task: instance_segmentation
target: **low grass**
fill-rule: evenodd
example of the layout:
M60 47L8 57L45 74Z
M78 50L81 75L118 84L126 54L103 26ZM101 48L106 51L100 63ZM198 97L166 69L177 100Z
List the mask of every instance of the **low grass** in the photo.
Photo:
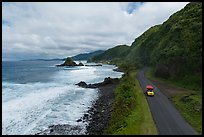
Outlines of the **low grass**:
M192 88L190 87L188 88L187 89L186 86L182 86L182 82L174 81L169 80L156 77L155 76L152 68L148 68L148 69L145 74L147 78L151 80L155 80L164 83L166 83L173 86L180 87L184 88L185 87L186 89L186 92L181 93L173 95L171 98L171 100L174 104L178 110L181 114L186 120L198 133L202 134L202 92L198 91L192 90ZM202 91L202 89L200 90Z
M181 114L186 120L187 121L191 124L194 129L200 133L202 133L202 102L202 97L200 95L192 93L182 93L184 94L180 94L176 95L170 99L174 102L174 103L177 108Z
M165 78L156 77L154 74L154 69L152 67L148 67L148 68L145 74L149 79L151 79L166 83L172 85L183 88L189 90L195 91L199 94L202 94L202 82L199 81L202 81L202 77L195 75L192 76L188 75L184 76L186 77L180 78L176 78L178 79L174 78L164 79Z
M145 97L136 78L136 71L132 71L129 73L124 75L121 80L119 85L116 89L115 92L115 96L116 98L113 106L113 110L112 115L106 130L105 130L104 134L126 135L156 135L158 134L155 123L154 122L147 102Z

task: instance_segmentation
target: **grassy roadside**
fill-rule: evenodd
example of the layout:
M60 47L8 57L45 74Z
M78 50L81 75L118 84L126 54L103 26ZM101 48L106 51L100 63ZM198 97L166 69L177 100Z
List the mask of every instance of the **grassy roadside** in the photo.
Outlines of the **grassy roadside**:
M154 71L152 67L148 67L147 71L146 72L146 76L150 79L152 79L162 82L175 86L183 88L188 90L195 91L199 94L202 94L202 89L201 85L195 84L191 81L197 81L198 79L199 78L194 78L197 76L193 77L194 76L186 76L185 78L181 79L166 79L157 77L154 75ZM184 81L185 79L185 83Z
M132 71L127 74L125 74L121 79L119 86L116 88L115 93L115 101L113 106L113 110L112 114L111 119L106 130L105 130L104 134L108 134L127 135L134 135L132 134L139 135L154 135L158 134L157 131L156 126L153 120L148 104L140 86L137 80L136 79L136 71Z
M202 134L202 93L199 91L195 91L190 89L186 89L186 92L181 93L173 95L171 98L171 100L174 104L178 110L181 114L192 127L198 132ZM156 77L154 75L152 68L148 68L148 69L145 74L148 79L157 81L178 87L184 87L179 82L168 80ZM202 89L201 90L202 92Z

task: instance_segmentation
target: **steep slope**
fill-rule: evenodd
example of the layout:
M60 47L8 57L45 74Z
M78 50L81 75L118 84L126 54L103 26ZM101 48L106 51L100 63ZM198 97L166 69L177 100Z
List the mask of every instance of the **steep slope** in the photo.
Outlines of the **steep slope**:
M155 74L160 77L182 81L183 81L183 84L188 85L194 83L193 89L198 89L201 87L202 77L202 2L192 2L187 4L184 8L170 16L170 18L162 24L152 27L145 32L134 41L131 46L124 49L115 47L115 48L110 49L94 58L93 59L98 61L103 60L115 60L115 59L127 61L134 63L134 62L139 60L143 65L151 65L154 69Z
M140 62L145 65L148 64L149 64L150 58L149 53L153 50L156 45L157 44L149 44L150 40L155 42L158 40L155 40L155 36L159 30L161 25L157 25L155 26L154 26L149 29L142 34L142 35L135 39L135 40L132 44L130 48L130 51L126 57L126 59L136 60L135 59L135 58L139 58Z
M120 58L127 55L129 47L130 46L124 45L119 45L115 47L107 50L103 53L93 57L93 61L98 61L107 60L111 60L115 59Z
M185 8L174 14L165 22L161 25L159 30L153 35L146 40L139 49L140 57L143 58L142 53L144 51L149 53L147 55L149 60L148 64L155 66L158 71L162 68L166 69L166 75L173 77L180 75L181 77L190 72L193 73L202 71L202 14L202 3L189 3ZM148 46L154 46L154 48L148 48ZM158 75L163 76L163 73Z

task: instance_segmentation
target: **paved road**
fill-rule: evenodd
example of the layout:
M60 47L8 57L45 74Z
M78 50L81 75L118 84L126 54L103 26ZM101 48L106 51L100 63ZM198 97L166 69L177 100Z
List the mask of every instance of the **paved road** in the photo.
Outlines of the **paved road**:
M198 134L184 119L175 108L173 105L164 94L162 94L158 88L144 76L144 71L145 73L146 68L144 68L138 73L137 78L144 92L145 91L145 87L149 84L153 86L155 90L155 95L154 97L150 97L146 96L152 115L157 127L157 129L159 133L159 135L193 135Z

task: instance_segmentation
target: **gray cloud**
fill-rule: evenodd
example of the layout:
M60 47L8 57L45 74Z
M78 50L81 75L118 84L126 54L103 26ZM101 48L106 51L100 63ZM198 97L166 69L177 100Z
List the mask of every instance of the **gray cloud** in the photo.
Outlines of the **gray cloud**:
M126 44L130 45L134 40L137 37L150 27L154 25L162 23L169 18L170 15L184 7L188 3L184 2L152 2L144 3L138 6L132 6L137 8L131 11L130 15L127 10L130 4L125 2L120 3L112 2L106 3L102 2L92 3L93 2L87 3L80 2L75 3L71 2L63 3L42 2L38 3L23 2L25 3L3 3L2 8L2 36L3 40L2 45L3 55L3 59L40 58L61 58L85 52L88 52L101 49L107 49L115 46L119 44Z

